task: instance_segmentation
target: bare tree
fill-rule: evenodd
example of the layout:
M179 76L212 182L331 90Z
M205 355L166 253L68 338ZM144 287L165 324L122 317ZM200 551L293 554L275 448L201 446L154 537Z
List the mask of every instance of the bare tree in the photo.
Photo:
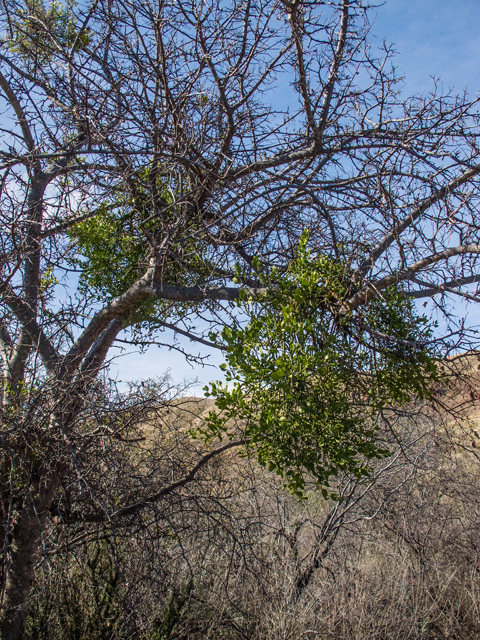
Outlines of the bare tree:
M88 407L91 390L116 340L159 341L175 346L178 334L206 344L210 340L195 329L200 317L215 327L243 288L257 289L252 262L255 256L265 268L288 266L302 231L308 226L313 248L348 263L355 272L350 293L338 304L338 315L366 303L390 285L402 282L412 297L430 296L444 310L460 345L468 342L469 334L450 314L449 300L478 301L478 118L476 101L435 93L407 100L400 96L388 49L377 54L366 44L365 11L361 0L272 2L203 0L142 2L96 0L70 8L7 0L3 5L0 82L2 113L1 305L0 344L3 378L1 504L3 614L0 627L3 638L22 638L28 595L47 520L54 511L64 478L73 471L82 485L82 448L88 446ZM97 504L94 489L83 487L90 520L113 520L127 517L163 495L159 488L115 509Z

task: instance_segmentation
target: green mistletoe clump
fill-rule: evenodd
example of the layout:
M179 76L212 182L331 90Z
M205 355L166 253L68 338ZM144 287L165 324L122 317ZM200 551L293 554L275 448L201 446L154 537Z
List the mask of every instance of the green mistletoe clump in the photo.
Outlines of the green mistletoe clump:
M326 497L337 497L329 488L330 479L342 471L360 478L369 474L369 460L386 456L389 452L378 443L378 417L381 410L389 406L405 404L414 396L424 398L430 394L432 382L439 379L435 355L428 346L431 330L425 317L417 315L414 306L399 286L390 287L353 312L344 304L359 287L352 272L344 262L323 254L313 255L308 248L308 234L304 232L294 259L285 274L274 270L267 276L258 272L267 292L262 300L254 300L246 294L238 303L249 316L249 323L226 327L215 338L225 349L225 383L217 382L206 387L206 394L215 398L217 410L210 413L205 428L196 433L207 439L229 435L229 426L234 418L242 424L249 450L255 452L259 462L283 477L286 485L294 494L303 495L306 478L314 478Z

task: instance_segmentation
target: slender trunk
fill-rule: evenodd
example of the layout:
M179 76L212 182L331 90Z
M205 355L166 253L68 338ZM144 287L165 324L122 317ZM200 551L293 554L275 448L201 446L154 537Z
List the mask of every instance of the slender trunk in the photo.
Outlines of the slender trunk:
M5 584L2 607L0 614L0 634L1 640L23 640L25 632L26 615L28 611L29 597L34 578L35 565L41 546L43 533L48 512L59 483L51 477L38 484L37 491L33 490L26 496L24 504L17 514L13 527L11 541L6 559L5 576Z

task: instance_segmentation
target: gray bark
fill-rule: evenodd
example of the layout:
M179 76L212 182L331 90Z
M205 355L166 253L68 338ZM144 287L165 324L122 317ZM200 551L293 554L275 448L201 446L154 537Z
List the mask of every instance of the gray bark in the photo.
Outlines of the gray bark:
M47 515L58 486L58 479L50 475L38 482L37 487L28 493L22 506L18 511L16 519L13 524L12 539L6 562L2 610L0 614L0 637L4 640L20 640L24 638L26 617L28 612L29 597L34 577L35 566L41 546L43 532Z

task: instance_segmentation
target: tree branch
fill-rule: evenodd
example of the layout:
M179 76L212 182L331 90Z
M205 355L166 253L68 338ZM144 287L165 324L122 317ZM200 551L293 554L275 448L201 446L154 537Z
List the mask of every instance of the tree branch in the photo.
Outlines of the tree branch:
M376 261L400 235L404 231L415 223L426 210L460 186L466 183L480 173L480 164L469 169L459 176L453 179L441 188L435 191L435 193L421 201L413 210L413 211L400 222L396 224L394 230L385 235L368 257L361 265L359 269L359 274L364 276L372 268Z
M328 122L328 115L331 103L333 92L338 75L338 72L343 55L347 38L348 25L349 19L349 10L350 0L343 0L342 5L342 11L340 31L337 43L337 47L330 69L329 77L325 89L325 96L321 114L317 130L317 135L320 140Z
M411 281L425 288L408 292L408 296L415 299L428 297L432 297L437 294L442 293L452 293L464 297L473 301L478 301L478 297L467 293L454 287L459 287L480 282L480 274L475 274L467 277L453 279L441 284L437 284L425 282L415 278L411 278Z
M47 370L53 374L59 363L59 356L53 345L36 321L35 313L31 309L23 300L16 295L9 285L2 285L0 282L0 291L3 292L3 299L20 322L27 333L38 350Z
M20 125L25 143L30 154L34 154L35 150L35 145L33 137L24 112L20 102L4 76L0 70L0 86L6 95L15 112L19 125ZM40 168L37 161L36 166L38 170Z
M376 281L371 282L367 284L366 288L359 292L346 302L346 307L350 310L354 310L359 306L366 303L380 291L392 285L411 278L416 273L426 268L443 260L447 260L451 257L470 253L475 254L480 254L480 244L469 244L450 248L443 251L426 257L414 263L408 267L397 271L390 275Z
M239 441L231 441L209 453L203 456L189 472L179 480L170 484L147 498L138 502L125 506L110 514L92 513L69 518L65 518L64 522L67 523L82 521L83 522L97 523L117 520L123 517L134 515L144 508L153 504L182 487L193 481L199 471L215 457L227 450L247 444L248 440L241 440Z

